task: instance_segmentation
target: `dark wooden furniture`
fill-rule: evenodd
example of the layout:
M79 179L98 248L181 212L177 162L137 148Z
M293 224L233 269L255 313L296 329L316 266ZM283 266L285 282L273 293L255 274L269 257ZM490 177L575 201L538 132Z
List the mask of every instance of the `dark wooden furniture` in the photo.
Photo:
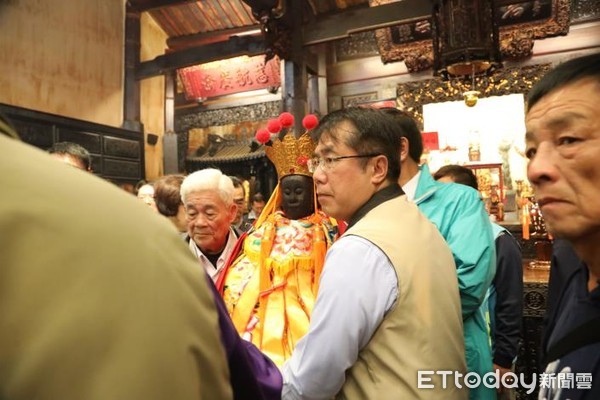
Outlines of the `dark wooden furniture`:
M523 300L523 315L521 341L515 370L516 374L523 373L529 383L535 373L539 384L540 362L540 353L548 293L549 270L529 268L531 261L535 260L536 254L534 246L534 240L524 240L522 236L522 226L517 224L502 223L518 241L521 247L523 259L523 279L524 283ZM517 389L517 400L537 399L537 387L533 393L527 394L524 388Z
M540 364L540 352L543 334L544 322L548 292L548 288L549 270L529 269L530 259L523 259L523 277L524 281L523 304L522 340L516 365L516 373L522 373L526 376L527 382L530 382L535 373L539 383ZM521 388L517 390L517 399L532 399L537 398L537 389L531 394L527 395L525 390Z
M130 183L134 185L145 176L144 149L144 139L142 133L84 121L3 104L0 104L0 111L13 124L23 141L41 149L46 150L57 142L68 141L80 144L89 151L92 157L92 167L95 174L118 184Z

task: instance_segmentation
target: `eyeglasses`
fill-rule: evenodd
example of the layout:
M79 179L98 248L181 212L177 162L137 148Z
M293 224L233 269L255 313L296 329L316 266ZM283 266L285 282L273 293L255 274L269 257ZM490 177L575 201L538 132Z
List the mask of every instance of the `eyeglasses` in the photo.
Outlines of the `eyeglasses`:
M321 167L324 172L329 171L333 166L336 162L344 159L361 158L368 158L375 157L381 155L381 153L371 153L369 154L363 154L343 156L331 157L318 157L316 156L308 160L307 165L308 169L310 173L314 173L318 167Z

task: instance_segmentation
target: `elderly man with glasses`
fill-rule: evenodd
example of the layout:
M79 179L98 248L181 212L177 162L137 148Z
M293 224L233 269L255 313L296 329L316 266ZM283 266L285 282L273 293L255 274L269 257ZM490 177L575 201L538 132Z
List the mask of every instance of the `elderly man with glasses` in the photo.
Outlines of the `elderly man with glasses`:
M313 172L319 203L328 215L349 222L348 229L328 251L308 332L298 343L290 359L283 367L284 382L283 399L328 399L335 397L349 399L467 399L467 392L449 379L444 384L440 375L432 374L426 378L428 389L420 389L419 372L449 370L465 373L464 347L458 286L452 254L436 227L425 218L414 204L408 202L397 182L400 171L400 141L394 121L379 110L351 108L329 113L314 132L318 144L308 166Z

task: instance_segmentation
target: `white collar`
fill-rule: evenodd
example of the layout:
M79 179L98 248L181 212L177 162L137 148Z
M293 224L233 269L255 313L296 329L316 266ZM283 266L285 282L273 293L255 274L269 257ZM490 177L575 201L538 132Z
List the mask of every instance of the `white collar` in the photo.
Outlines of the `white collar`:
M420 168L419 171L407 182L402 186L402 188L406 195L409 201L414 201L419 179L421 172Z
M202 252L190 236L189 247L192 252L198 259L200 263L215 283L218 278L235 247L237 241L237 237L233 229L230 228L227 242L222 252L217 261L217 265L213 265L209 260Z

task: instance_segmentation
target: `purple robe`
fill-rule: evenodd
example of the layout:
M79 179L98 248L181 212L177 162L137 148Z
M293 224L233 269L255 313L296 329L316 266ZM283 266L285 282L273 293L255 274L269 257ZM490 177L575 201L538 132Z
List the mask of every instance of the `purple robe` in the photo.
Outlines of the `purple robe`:
M222 340L228 360L230 371L230 379L235 400L247 399L252 400L275 400L281 399L283 380L281 373L275 364L257 348L251 343L242 339L237 332L229 316L224 303L210 277L206 276L214 296L218 312Z

